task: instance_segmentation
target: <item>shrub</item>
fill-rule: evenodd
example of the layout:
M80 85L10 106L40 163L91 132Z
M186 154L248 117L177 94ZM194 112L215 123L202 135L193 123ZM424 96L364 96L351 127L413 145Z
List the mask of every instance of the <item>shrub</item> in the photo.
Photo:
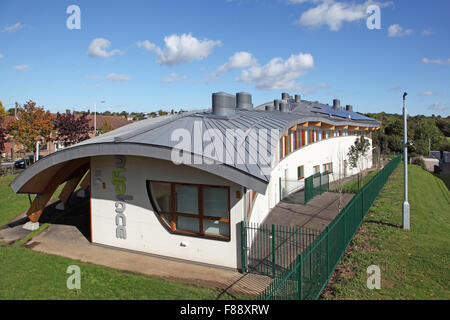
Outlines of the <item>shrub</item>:
M425 162L423 158L421 157L417 157L413 159L412 163L419 166L423 169L426 170Z

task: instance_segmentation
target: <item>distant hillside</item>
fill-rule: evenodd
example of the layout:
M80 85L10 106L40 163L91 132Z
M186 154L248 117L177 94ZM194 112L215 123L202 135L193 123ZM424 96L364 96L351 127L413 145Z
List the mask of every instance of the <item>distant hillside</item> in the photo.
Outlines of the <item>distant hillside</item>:
M450 116L444 118L440 116L430 116L418 115L408 117L408 139L414 141L414 144L408 149L412 156L417 155L428 155L430 146L431 150L450 151ZM378 147L381 154L388 154L394 152L402 152L403 128L403 122L402 115L383 113L368 113L366 115L382 122L381 129L373 133L373 138L374 146Z

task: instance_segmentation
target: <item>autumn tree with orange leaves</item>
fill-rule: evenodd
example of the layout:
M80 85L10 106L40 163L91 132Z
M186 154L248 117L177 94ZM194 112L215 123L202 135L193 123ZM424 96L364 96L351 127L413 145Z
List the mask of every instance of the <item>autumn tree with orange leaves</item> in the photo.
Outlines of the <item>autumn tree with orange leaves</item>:
M43 107L36 107L36 103L30 100L24 105L22 107L18 105L17 112L17 118L9 122L7 126L8 133L13 136L14 141L23 145L26 152L35 152L37 140L42 142L40 143L46 143L51 140L51 134L54 128L53 121L52 123L53 117L49 111L45 111Z

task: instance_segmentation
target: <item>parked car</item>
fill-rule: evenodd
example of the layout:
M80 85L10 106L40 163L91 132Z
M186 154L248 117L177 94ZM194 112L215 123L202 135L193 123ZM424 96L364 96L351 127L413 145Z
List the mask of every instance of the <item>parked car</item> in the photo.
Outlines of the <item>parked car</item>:
M30 155L26 157L18 160L14 162L14 167L18 169L24 169L26 168L34 162L34 156L32 155Z

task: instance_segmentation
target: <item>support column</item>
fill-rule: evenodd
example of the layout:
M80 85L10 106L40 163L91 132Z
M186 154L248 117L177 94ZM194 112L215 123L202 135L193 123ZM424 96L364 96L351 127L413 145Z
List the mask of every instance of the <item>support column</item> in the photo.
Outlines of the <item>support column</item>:
M37 229L39 226L38 221L43 211L51 197L61 183L62 183L71 175L81 168L84 172L88 169L89 165L89 160L85 161L76 160L72 160L65 164L58 171L53 177L45 188L41 194L37 194L26 214L31 221L24 225L24 229L33 230Z

